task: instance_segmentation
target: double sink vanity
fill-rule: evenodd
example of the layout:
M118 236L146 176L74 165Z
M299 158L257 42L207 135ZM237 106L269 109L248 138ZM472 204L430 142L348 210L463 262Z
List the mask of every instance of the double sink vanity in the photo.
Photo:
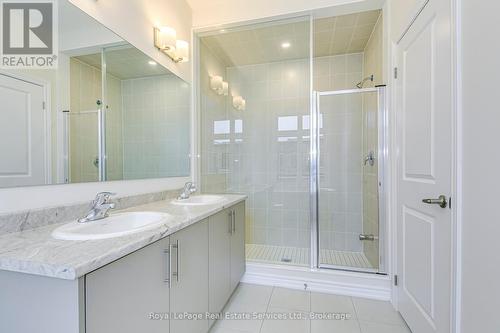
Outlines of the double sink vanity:
M170 332L203 333L208 331L239 282L245 270L245 195L195 195L180 199L167 199L127 208L107 216L108 209L113 207L109 192L97 197L88 215L78 221L67 222L4 235L0 239L0 283L2 290L0 301L0 332L96 333L107 332Z

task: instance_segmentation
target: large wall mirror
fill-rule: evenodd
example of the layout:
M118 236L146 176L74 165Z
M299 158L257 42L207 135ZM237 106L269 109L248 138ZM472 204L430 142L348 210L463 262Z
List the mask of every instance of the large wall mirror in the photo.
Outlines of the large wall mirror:
M59 22L59 63L57 69L18 69L0 70L0 180L0 187L8 187L87 182L190 176L190 85L185 82L70 3L63 0L58 2Z

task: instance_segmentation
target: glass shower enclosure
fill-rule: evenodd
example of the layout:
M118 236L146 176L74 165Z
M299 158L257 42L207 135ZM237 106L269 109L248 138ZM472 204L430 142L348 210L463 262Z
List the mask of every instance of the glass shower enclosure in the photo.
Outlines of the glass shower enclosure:
M384 210L384 162L386 158L385 139L385 87L357 89L347 81L363 79L360 54L333 54L314 57L313 39L316 23L308 16L198 33L199 62L197 67L199 104L199 149L198 182L203 193L239 193L248 195L246 207L246 256L249 263L299 266L312 268L337 269L376 273L385 273ZM339 77L345 86L336 90L320 89L315 82L339 82ZM244 108L236 102L245 100Z

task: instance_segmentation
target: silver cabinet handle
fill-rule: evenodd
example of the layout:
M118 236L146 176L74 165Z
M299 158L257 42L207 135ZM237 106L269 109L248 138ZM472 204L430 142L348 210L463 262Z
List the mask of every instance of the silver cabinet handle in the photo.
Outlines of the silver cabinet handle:
M180 274L179 269L180 265L179 261L180 259L179 250L180 252L179 240L176 240L176 244L171 244L172 248L176 249L176 271L171 273L173 274L172 275L176 277L176 281L179 282L180 280Z
M448 202L446 196L442 195L441 195L436 199L423 199L422 202L428 204L433 204L438 205L442 208L446 208L448 204Z
M236 221L235 210L232 210L232 233L234 234L236 231Z
M180 254L181 249L180 246L180 242L181 241L177 240L176 245L176 276L177 282L180 282L180 269L181 265L180 258L181 257Z
M168 255L167 258L168 273L166 278L164 280L165 283L167 283L169 288L171 287L172 275L171 259L172 259L171 255L172 251L172 244L169 244L169 248L164 250L164 253Z
M233 221L232 215L232 211L229 211L228 215L229 221L229 230L228 228L229 234L232 234L233 232L232 220Z

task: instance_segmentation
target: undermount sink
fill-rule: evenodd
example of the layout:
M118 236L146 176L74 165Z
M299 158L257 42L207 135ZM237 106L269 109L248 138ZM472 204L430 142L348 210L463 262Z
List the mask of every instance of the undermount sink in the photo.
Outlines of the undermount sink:
M52 232L52 237L63 240L94 240L118 237L152 229L168 222L173 218L170 214L154 212L127 212L114 214L106 218L94 221L90 221L85 223L71 222L63 225L59 227Z
M172 204L179 205L193 206L210 205L216 204L221 202L224 201L224 197L217 195L196 195L190 197L186 199L176 199L171 202Z

